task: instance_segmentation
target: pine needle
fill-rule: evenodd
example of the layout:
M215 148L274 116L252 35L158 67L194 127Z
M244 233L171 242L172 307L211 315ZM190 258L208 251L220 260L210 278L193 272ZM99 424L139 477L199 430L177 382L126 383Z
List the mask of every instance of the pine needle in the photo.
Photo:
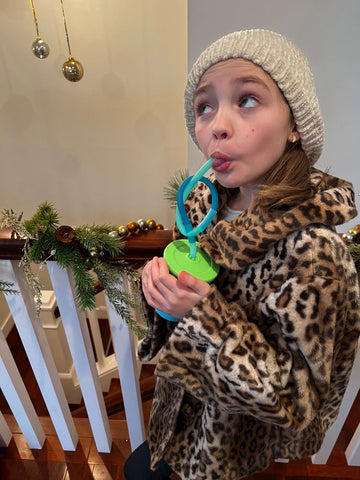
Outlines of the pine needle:
M12 282L0 280L0 293L2 293L5 295L12 295L20 293L12 287L14 287L14 285Z
M164 188L164 199L169 201L171 208L175 209L177 205L177 193L182 182L187 178L189 174L187 169L178 170L170 179L168 186Z

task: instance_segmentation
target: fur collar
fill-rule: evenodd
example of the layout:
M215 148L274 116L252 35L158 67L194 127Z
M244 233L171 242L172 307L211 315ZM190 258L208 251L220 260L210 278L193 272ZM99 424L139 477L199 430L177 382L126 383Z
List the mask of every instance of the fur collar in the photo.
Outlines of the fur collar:
M280 240L289 234L313 224L322 224L334 230L336 226L349 221L357 214L355 203L353 187L349 182L334 177L313 168L312 178L314 182L323 179L317 193L311 198L302 203L284 210L273 213L271 218L261 216L257 207L249 208L231 222L225 220L218 222L216 217L208 228L200 243L201 247L209 253L216 262L221 266L235 270L239 270L264 257L271 247ZM200 218L210 202L205 199L209 197L204 188L200 188L198 201L199 209L189 213L193 221ZM225 205L232 192L227 189L223 189L215 179L214 183L219 194L219 210ZM193 194L196 198L196 189Z

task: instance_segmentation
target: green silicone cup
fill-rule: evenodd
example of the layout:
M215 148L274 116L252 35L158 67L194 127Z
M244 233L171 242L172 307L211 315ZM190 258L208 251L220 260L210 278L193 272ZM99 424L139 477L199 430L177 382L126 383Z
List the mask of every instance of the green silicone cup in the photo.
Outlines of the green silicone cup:
M200 279L210 284L217 276L220 268L205 251L198 247L198 243L196 243L197 251L195 260L190 258L190 249L188 239L180 239L174 241L167 246L164 251L164 257L171 273L177 277L179 272L183 270Z

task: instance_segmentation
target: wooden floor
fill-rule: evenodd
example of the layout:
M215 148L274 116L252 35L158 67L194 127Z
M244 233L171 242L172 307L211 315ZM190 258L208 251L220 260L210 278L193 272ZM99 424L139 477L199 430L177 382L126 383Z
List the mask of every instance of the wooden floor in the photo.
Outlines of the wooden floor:
M85 410L82 406L71 406L75 424L79 437L79 442L75 452L63 452L51 422L48 417L46 409L26 358L15 332L8 337L9 344L16 353L15 357L20 372L28 385L33 385L29 392L41 421L46 437L45 444L41 450L30 450L3 397L0 393L0 408L13 434L9 447L0 448L0 480L124 480L123 471L124 461L131 452L124 413L122 408L120 387L117 379L113 381L109 392L105 399L113 441L112 449L109 454L99 454L94 443ZM247 478L247 480L349 480L360 479L360 467L349 467L346 462L344 451L359 421L360 413L360 397L359 394L327 465L313 465L310 459L284 464L274 463L265 471ZM153 373L154 366L144 365L140 380L143 401L143 410L146 425L149 417L155 380Z

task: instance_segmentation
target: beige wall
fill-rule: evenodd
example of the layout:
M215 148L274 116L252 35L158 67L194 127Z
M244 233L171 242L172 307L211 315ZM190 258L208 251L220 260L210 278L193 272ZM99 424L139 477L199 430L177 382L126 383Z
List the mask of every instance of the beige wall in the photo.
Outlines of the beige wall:
M30 49L36 33L29 0L2 0L0 4L0 149L1 174L0 209L11 208L29 218L42 201L54 202L63 223L77 225L88 223L113 223L117 225L133 220L152 217L171 228L174 213L163 198L163 190L173 172L186 166L186 135L183 117L183 89L186 75L187 23L187 2L183 0L140 0L102 1L88 0L64 1L65 11L72 53L83 65L85 72L83 79L77 83L71 83L62 76L61 68L68 55L60 1L36 0L35 7L41 36L50 45L51 53L47 59L39 60Z

